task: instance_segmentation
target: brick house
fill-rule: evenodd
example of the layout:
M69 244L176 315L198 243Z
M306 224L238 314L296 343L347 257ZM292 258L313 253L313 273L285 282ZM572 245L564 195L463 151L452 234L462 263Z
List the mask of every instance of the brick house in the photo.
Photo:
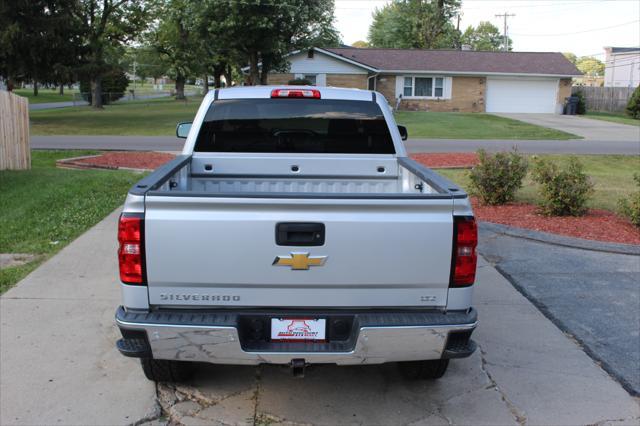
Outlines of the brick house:
M305 78L318 86L348 87L375 90L383 94L391 105L402 110L457 111L464 112L498 112L561 113L565 97L570 95L572 78L582 74L561 53L541 52L490 52L455 50L386 49L382 48L346 48L314 48L289 54L290 73L269 73L268 83L274 85L285 84L295 78Z

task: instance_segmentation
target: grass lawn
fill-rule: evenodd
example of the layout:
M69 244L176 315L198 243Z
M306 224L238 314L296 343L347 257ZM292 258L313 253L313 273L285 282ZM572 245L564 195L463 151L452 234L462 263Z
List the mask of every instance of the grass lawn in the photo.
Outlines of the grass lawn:
M139 174L122 171L84 170L68 170L55 168L56 159L92 154L88 151L32 151L32 171L0 171L0 253L24 253L38 255L37 259L22 266L0 269L0 295L49 257L57 252L124 202L127 191L131 185L141 178Z
M590 176L595 185L595 192L588 205L589 207L613 211L617 211L617 200L637 191L637 187L633 180L633 174L640 170L640 157L634 156L604 155L579 155L579 160L584 164L586 173ZM516 201L536 204L539 199L536 185L528 175L516 197ZM439 169L438 172L452 180L464 188L468 190L469 184L466 170ZM569 156L565 155L540 155L539 157L549 158L561 162L566 162Z
M531 139L535 140L542 139L552 139L556 140L579 139L580 137L572 134L493 115L481 113L457 113L400 111L395 114L398 124L408 127L409 138L444 139L511 139L518 140Z
M200 97L194 97L184 101L177 101L172 98L165 98L135 101L105 106L103 110L95 110L87 106L50 110L34 111L30 113L32 134L37 135L132 135L155 136L174 136L176 124L181 121L192 121L201 101Z
M640 127L640 120L632 118L622 113L596 112L588 112L584 117L595 119L613 122L622 124L626 124Z
M29 98L29 103L32 104L45 103L73 101L73 94L78 92L77 90L65 88L64 95L59 95L58 89L44 89L40 88L38 96L33 96L33 89L15 89L13 92L17 95Z

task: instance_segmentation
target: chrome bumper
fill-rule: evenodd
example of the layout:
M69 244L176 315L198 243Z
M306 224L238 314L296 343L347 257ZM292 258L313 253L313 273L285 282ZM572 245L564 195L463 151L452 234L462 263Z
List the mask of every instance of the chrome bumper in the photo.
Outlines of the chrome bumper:
M126 312L121 307L116 314L116 323L123 333L124 341L134 332L146 337L148 346L146 353L156 359L194 361L221 364L236 364L253 365L265 363L288 364L294 359L303 359L308 363L328 363L341 365L358 364L377 364L389 362L463 357L471 354L476 345L468 338L477 325L477 316L474 310L467 312L417 314L413 312L389 314L389 320L385 321L385 313L365 314L353 314L363 319L354 321L353 341L346 350L336 350L336 345L315 343L301 344L271 344L271 349L255 351L243 349L237 327L233 325L233 318L227 318L219 324L207 324L198 314L177 312L160 314L153 317L153 313L138 314ZM465 337L464 341L449 339L452 334ZM122 353L129 356L145 356L125 352L118 344Z

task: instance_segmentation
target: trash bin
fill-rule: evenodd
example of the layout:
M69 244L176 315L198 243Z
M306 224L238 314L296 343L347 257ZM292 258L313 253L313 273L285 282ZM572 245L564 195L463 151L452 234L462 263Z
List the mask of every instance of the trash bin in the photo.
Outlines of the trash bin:
M575 115L577 114L578 106L580 98L577 96L572 96L565 98L565 104L563 113L566 115Z

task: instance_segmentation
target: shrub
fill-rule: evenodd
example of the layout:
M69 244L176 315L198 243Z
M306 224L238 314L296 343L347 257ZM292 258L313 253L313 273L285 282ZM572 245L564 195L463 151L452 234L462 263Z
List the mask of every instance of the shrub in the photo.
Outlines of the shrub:
M571 157L565 169L560 169L557 164L543 159L536 159L532 172L533 180L540 185L540 194L542 199L539 204L543 214L557 216L580 216L586 212L586 203L593 192L593 184L583 170L583 166L575 157Z
M288 80L288 85L303 85L310 86L313 84L308 80L303 78L299 78L297 79L293 79L289 81Z
M640 174L636 173L634 176L634 180L638 186L638 190L627 199L620 199L618 202L619 209L621 214L629 219L635 226L640 227Z
M502 152L491 155L481 149L477 152L479 159L479 164L470 171L469 176L471 183L471 190L472 194L477 196L483 204L492 205L504 204L513 200L518 189L521 188L523 179L526 175L528 167L527 160L516 152L515 148L512 152Z
M121 70L114 70L104 75L102 79L103 105L115 101L123 97L129 84L129 81L125 73ZM80 80L80 91L87 102L91 103L92 97L90 81L86 80Z
M640 119L640 85L634 91L628 102L626 109L626 113L633 118Z
M575 96L579 98L578 101L576 113L579 115L583 115L586 114L586 104L584 96L584 95L581 89L577 91L571 96Z

